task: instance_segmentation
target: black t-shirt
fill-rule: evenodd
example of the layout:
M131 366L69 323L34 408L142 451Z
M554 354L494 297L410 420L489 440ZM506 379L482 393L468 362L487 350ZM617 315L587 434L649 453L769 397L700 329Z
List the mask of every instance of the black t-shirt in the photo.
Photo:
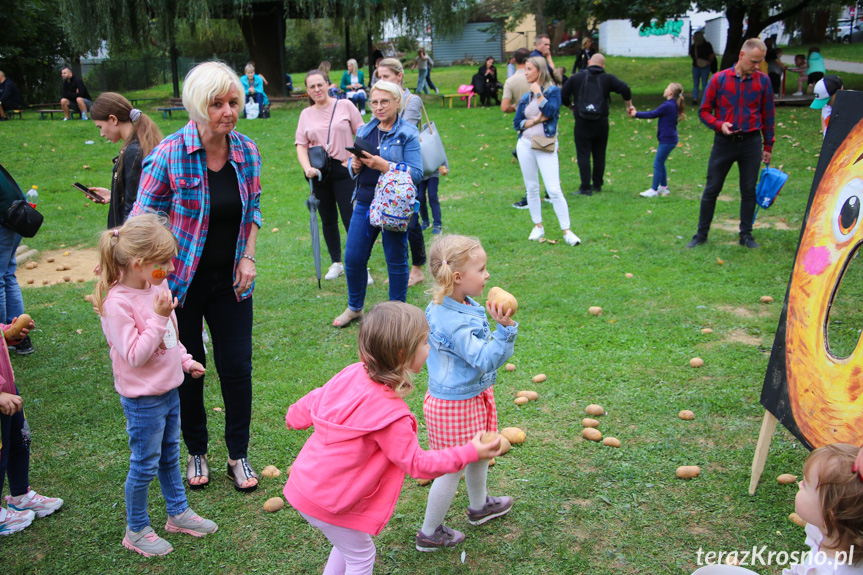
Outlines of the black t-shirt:
M242 204L236 171L229 160L219 172L207 170L210 205L207 236L197 270L219 271L223 273L226 269L232 273L242 217Z
M75 102L78 96L88 100L92 99L87 89L81 80L77 76L73 76L70 81L64 79L62 83L61 97Z
M0 103L7 109L17 108L20 104L20 95L16 84L8 78L0 85Z

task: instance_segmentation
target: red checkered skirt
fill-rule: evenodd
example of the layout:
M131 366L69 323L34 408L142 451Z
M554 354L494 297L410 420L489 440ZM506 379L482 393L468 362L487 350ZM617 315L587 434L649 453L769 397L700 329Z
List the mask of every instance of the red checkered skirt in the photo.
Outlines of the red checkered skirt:
M497 413L492 386L472 398L464 400L446 400L433 397L427 392L424 399L423 408L430 449L437 450L464 445L470 441L478 431L497 431Z

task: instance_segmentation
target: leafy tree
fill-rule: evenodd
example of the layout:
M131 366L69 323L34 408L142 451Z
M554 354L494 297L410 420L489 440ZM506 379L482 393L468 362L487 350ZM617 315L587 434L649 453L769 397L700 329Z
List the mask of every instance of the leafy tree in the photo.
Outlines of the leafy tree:
M18 86L24 101L30 103L59 101L60 83L59 68L63 61L71 59L72 55L60 22L55 3L48 0L0 0L0 67Z

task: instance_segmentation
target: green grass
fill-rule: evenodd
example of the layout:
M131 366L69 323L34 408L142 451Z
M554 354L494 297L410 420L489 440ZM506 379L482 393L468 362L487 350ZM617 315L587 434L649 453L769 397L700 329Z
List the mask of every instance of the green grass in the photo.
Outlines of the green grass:
M851 44L831 43L825 42L802 45L788 46L782 46L784 54L808 54L809 48L816 46L820 48L821 53L825 59L829 59L852 62L863 62L863 44L857 43Z
M578 197L571 115L561 118L561 175L575 232L585 241L579 248L529 242L530 216L509 206L523 195L521 174L510 153L514 144L513 120L496 109L442 109L429 97L427 107L444 137L452 169L440 187L445 232L478 235L489 255L490 285L500 285L518 296L520 330L512 373L501 371L496 388L500 425L524 428L529 440L499 460L488 476L491 493L514 495L517 505L507 517L474 529L465 522L466 493L460 489L447 523L467 533L464 565L458 552L419 554L412 540L422 521L427 491L408 479L390 525L377 538L377 574L452 573L562 574L692 573L698 549L728 551L765 545L774 550L803 550L804 532L787 521L796 489L773 481L781 473L800 474L806 451L782 428L775 435L761 486L752 498L747 493L752 456L764 410L758 402L820 147L819 113L807 108L779 108L774 163L792 174L776 205L759 214L758 250L747 251L736 244L739 189L733 168L718 206L710 243L692 252L682 248L694 231L712 136L693 114L680 126L682 146L669 158L671 196L653 202L637 196L649 186L656 124L626 119L620 97L614 98L605 190L592 198ZM123 413L113 386L107 347L97 318L83 298L93 287L89 284L26 289L25 304L37 323L34 356L12 358L33 433L31 484L37 491L66 499L64 510L3 541L3 573L320 573L330 547L290 508L275 514L262 513L262 502L281 493L285 475L247 496L236 493L224 475L223 415L209 410L223 405L215 376L209 374L205 398L210 417L213 485L203 492L187 492L194 510L219 522L219 533L201 540L173 535L174 553L148 562L121 547L124 518L123 484L129 463ZM311 257L305 185L292 144L300 107L275 108L269 121L239 122L238 129L256 140L261 150L264 224L259 240L254 332L254 398L250 456L258 470L271 463L285 470L309 434L284 430L284 413L292 402L356 359L357 327L335 331L329 324L347 305L344 277L317 287ZM41 250L94 245L106 221L105 209L89 203L70 184L108 185L116 146L100 139L92 122L41 121L27 116L3 125L3 164L23 186L39 185L45 225L27 245ZM610 59L609 69L633 84L638 109L655 107L668 81L689 81L688 60ZM582 440L580 420L589 402L605 406L600 431L622 440L619 451ZM369 264L376 283L368 291L368 306L387 299L383 252L376 248ZM436 69L433 77L447 91L469 80L468 70ZM161 534L166 517L156 482L150 500L151 521ZM683 464L701 465L704 474L693 482L675 479L674 469ZM517 390L536 388L541 400L518 409L511 400ZM422 422L423 371L409 403ZM408 302L424 308L430 297L418 286L409 290ZM544 204L548 238L561 239L552 210ZM184 120L165 121L155 116L165 135L182 127ZM695 411L695 421L678 420L681 408ZM706 360L699 370L688 367L693 355ZM549 377L542 385L529 382L540 371ZM599 318L586 313L595 304L605 309ZM773 295L774 305L759 303L761 295Z

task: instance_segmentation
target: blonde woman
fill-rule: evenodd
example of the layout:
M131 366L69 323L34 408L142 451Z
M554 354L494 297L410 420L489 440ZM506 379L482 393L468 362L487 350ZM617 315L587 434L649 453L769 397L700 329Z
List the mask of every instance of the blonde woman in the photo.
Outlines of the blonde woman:
M265 106L269 105L269 101L265 93L264 86L268 84L264 76L256 73L254 63L250 62L245 66L244 75L241 79L246 98L245 101L253 101L257 103L261 112Z
M252 399L252 296L256 274L256 240L261 223L260 200L260 155L254 141L234 130L243 101L243 87L235 72L223 62L210 61L195 66L184 79L183 104L191 116L188 124L161 142L145 160L138 196L131 216L150 211L166 213L180 249L173 260L173 271L166 270L169 288L180 304L176 309L180 341L193 356L205 362L201 325L204 319L212 335L213 355L225 407L225 442L228 450L227 473L238 491L251 491L257 487L258 476L247 460ZM194 380L188 375L179 389L183 438L189 453L186 476L191 489L199 489L209 484L207 416L203 398L205 376Z
M520 133L516 149L525 185L528 206L534 225L528 239L534 241L545 236L541 212L542 204L540 197L540 173L558 220L566 243L574 247L582 241L571 231L568 205L561 190L557 146L556 140L551 151L534 149L534 140L556 138L561 98L560 89L554 85L544 58L535 55L526 61L524 71L530 90L519 101L514 120L514 127Z
M366 115L366 96L363 71L358 69L358 65L356 59L350 59L347 63L347 70L343 73L339 88L345 93L347 98L353 102L359 108L361 115Z

